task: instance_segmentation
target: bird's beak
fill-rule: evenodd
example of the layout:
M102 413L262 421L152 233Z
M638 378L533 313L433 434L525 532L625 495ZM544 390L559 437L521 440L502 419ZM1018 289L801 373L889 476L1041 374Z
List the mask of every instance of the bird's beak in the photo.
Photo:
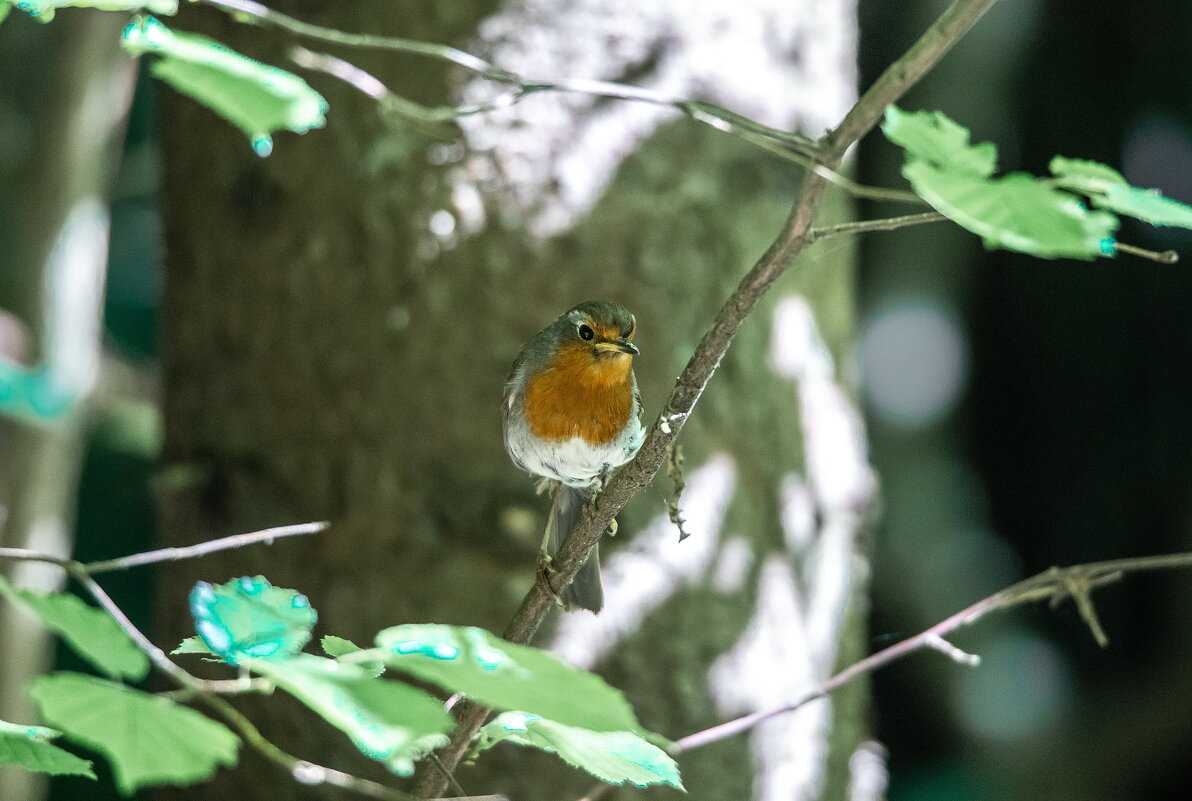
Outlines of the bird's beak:
M610 352L637 355L641 352L632 342L622 338L615 339L617 340L595 343L595 350Z

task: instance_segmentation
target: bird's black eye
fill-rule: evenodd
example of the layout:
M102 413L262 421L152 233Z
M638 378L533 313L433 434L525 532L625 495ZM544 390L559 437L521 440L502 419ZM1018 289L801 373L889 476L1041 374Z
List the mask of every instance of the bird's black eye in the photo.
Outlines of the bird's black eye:
M578 334L582 340L592 340L595 335L594 330L586 324L581 324L578 328Z

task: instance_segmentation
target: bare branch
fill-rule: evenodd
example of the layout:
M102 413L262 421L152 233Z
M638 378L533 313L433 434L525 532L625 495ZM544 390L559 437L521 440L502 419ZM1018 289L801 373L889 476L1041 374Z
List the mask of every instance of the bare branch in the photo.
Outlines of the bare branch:
M1119 580L1127 573L1165 569L1192 568L1192 552L1166 555L1115 560L1051 569L1017 583L977 602L920 633L895 644L853 664L794 702L774 709L753 713L679 739L670 750L674 754L691 750L749 730L768 719L796 711L812 701L824 697L858 677L875 671L911 653L925 649L935 649L963 664L975 664L978 657L966 653L946 640L947 635L978 620L991 612L1043 600L1049 601L1053 606L1068 598L1073 600L1100 645L1107 642L1095 615L1089 595L1091 590Z
M108 560L93 562L81 565L82 572L94 574L149 564L201 557L214 552L260 543L271 544L273 540L285 537L314 534L323 531L330 525L327 520L269 528L251 533L239 534L186 547L161 549Z
M929 72L998 0L955 0L913 45L905 54L889 66L846 115L843 121L827 137L827 150L839 157L854 143L866 135L878 123L888 106L894 103Z
M924 212L924 213L887 218L843 223L830 226L812 228L809 238L812 242L836 236L882 231L891 231L906 227L928 223L943 221L947 219L943 214L936 212Z
M331 43L358 48L379 49L425 56L448 61L490 80L517 86L521 82L517 77L478 57L449 46L395 37L367 34L350 33L304 22L274 10L252 0L201 0L207 4L234 15L246 15L259 21L291 32L295 34Z
M924 646L937 650L957 663L974 667L980 665L980 657L965 651L939 635L928 635L924 641Z

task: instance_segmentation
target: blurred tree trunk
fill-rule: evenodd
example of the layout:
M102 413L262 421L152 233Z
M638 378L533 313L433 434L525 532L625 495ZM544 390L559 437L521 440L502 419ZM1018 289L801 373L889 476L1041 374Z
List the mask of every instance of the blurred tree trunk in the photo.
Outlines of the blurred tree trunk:
M0 32L0 72L9 80L0 81L0 137L5 143L0 165L0 359L28 367L30 404L23 422L0 417L0 544L69 557L73 549L77 484L85 446L86 404L99 370L101 318L108 235L108 192L122 144L136 71L118 45L122 21L116 15L69 10L50 27L15 13ZM29 680L50 667L54 640L35 618L7 603L0 606L0 720L33 723L37 715L25 692ZM28 563L5 563L3 572L24 588L60 589L64 577L59 569ZM0 797L32 800L42 796L45 776L5 767L0 770ZM3 385L0 392L6 401L14 399L14 386Z
M332 105L327 130L279 138L273 156L258 160L243 137L184 98L166 96L165 189L167 268L163 314L165 437L161 514L163 544L182 544L283 523L328 518L334 527L323 535L172 565L160 585L158 610L167 642L189 634L185 597L193 581L257 574L307 593L321 615L319 631L367 642L376 629L401 622L436 621L501 629L532 580L545 503L502 452L497 404L506 370L521 343L573 303L595 296L621 300L637 313L643 353L637 367L647 415L655 414L679 369L733 285L775 235L798 189L798 172L742 143L658 108L558 95L538 95L505 112L468 119L453 140L381 120L373 103L329 79L312 77ZM868 478L862 463L844 477L803 463L809 397L796 401L796 382L836 387L803 304L786 305L788 329L774 330L776 303L797 293L807 298L832 353L851 336L851 246L827 239L746 326L687 428L688 513L695 536L681 544L664 518L667 480L625 510L619 540L605 544L610 606L600 617L570 616L554 637L567 657L598 668L627 693L646 726L675 737L798 694L863 648L865 568L856 539ZM813 16L767 1L717 14L702 8L649 11L613 2L571 4L563 12L528 0L495 10L457 3L418 3L398 14L379 1L323 12L313 3L277 2L277 9L335 27L464 45L532 77L625 80L685 96L703 96L777 125L823 130L843 113L853 93L853 23L848 3L825 3ZM845 798L849 763L865 731L863 689L855 689L750 736L711 746L681 764L695 798ZM498 748L459 776L468 791L577 799L592 782L551 757ZM242 705L281 746L312 760L375 776L377 771L337 736L276 696ZM372 51L340 53L408 97L432 104L493 93L434 61ZM311 798L311 791L246 755L243 768L186 798ZM266 62L285 65L283 37L190 8L180 20ZM851 419L843 396L827 392L813 411L834 421ZM806 345L799 355L771 353L784 338ZM740 30L726 28L729 17L751 21Z

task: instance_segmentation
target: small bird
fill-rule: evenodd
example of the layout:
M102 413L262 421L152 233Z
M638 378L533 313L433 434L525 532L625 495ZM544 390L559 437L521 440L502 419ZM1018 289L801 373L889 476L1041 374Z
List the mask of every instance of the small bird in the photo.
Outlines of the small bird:
M640 422L641 405L632 363L639 350L632 342L636 334L636 319L625 307L609 301L591 300L576 305L529 340L520 350L505 385L502 407L504 442L511 459L520 468L544 479L542 486L549 489L552 502L542 549L548 557L556 553L578 522L584 505L612 469L629 461L639 449L646 434ZM597 553L595 549L570 584L561 592L560 599L569 611L583 608L598 613L604 604Z

